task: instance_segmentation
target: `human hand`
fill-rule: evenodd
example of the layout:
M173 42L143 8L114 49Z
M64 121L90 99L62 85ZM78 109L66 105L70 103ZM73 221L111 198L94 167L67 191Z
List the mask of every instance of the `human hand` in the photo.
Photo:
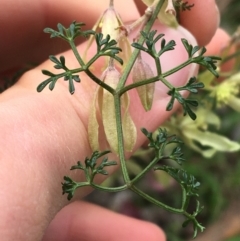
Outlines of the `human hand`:
M1 145L0 160L1 165L0 178L2 183L0 205L0 236L3 241L17 240L22 241L41 240L44 234L44 241L53 240L77 240L81 238L85 240L126 240L130 236L132 240L165 240L162 231L152 224L123 216L84 202L78 202L68 203L65 196L60 196L62 178L66 173L70 166L82 157L89 156L91 152L88 141L87 132L87 123L92 95L95 85L84 75L73 96L69 95L64 84L58 84L53 92L45 90L40 94L36 92L36 87L43 79L40 69L51 69L51 63L46 60L43 64L24 74L15 85L0 95L0 115ZM2 8L7 13L12 13L12 15L2 14L0 23L7 27L2 27L4 40L0 47L1 52L0 63L3 71L27 62L37 62L46 59L49 54L57 53L67 49L62 43L57 43L41 33L43 28L47 26L55 28L58 21L68 24L74 19L86 22L87 26L91 26L108 3L102 0L102 4L96 8L91 2L82 4L73 0L66 2L57 2L53 0L39 1L30 1L24 0L20 2L2 1ZM197 28L201 34L196 33L197 40L202 44L206 44L212 36L218 25L218 13L215 8L215 2L209 0L203 4L202 1L190 1L195 3L194 14L187 12L182 15L181 20L192 32ZM146 114L137 99L131 107L131 115L138 129L143 125L151 131L161 124L170 115L163 110L160 117L158 113L166 108L167 100L162 98L153 106L153 110ZM133 3L129 3L128 9L134 10L127 12L117 4L123 5L122 1L116 1L116 8L127 22L139 17ZM64 54L72 67L75 63L70 52L68 51ZM175 76L172 81L183 83L186 79L186 74L182 76ZM91 190L83 189L77 193L79 198L83 197ZM144 137L139 134L136 146L137 149L144 141ZM79 51L83 51L86 43L82 43L79 47ZM175 30L175 36L180 38L183 34ZM167 67L175 63L165 63ZM181 61L181 49L179 49L179 56ZM193 20L198 16L198 21ZM46 229L51 221L50 227ZM158 24L156 28L161 28Z

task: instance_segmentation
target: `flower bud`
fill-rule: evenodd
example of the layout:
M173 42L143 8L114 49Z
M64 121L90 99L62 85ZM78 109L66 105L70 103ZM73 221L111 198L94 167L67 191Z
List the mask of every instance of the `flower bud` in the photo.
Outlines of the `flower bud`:
M133 67L132 72L132 78L134 83L149 79L150 78L154 77L154 74L150 66L142 59L141 54L140 52L139 55ZM143 85L139 87L136 88L142 104L145 110L148 111L151 109L153 101L155 87L155 83L151 83L149 84Z

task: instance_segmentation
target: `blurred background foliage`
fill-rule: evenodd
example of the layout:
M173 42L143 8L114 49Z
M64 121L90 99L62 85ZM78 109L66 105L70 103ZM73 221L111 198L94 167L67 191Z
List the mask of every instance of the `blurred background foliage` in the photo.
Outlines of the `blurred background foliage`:
M184 167L187 171L195 176L202 184L199 191L200 197L200 203L206 208L199 214L199 219L203 225L207 227L206 231L195 239L197 241L240 241L240 157L239 152L229 153L218 153L209 159L204 158L201 154L183 146L184 153L187 161ZM157 224L165 230L169 241L184 241L191 240L192 234L192 227L181 228L181 225L184 220L183 216L169 213L151 204L129 191L117 193L104 193L99 191L95 191L85 199L89 201L94 202L118 212L137 218L151 221ZM151 172L138 184L142 189L152 195L156 192L162 201L175 206L179 204L181 197L181 193L179 188L173 180L163 173L159 172ZM221 26L232 35L240 24L240 0L217 0L221 13ZM225 107L217 111L221 119L221 127L217 132L233 140L240 142L240 113ZM146 151L144 146L130 161L128 165L130 171L133 175L152 158L153 153ZM105 182L106 185L121 185L122 181L118 172Z

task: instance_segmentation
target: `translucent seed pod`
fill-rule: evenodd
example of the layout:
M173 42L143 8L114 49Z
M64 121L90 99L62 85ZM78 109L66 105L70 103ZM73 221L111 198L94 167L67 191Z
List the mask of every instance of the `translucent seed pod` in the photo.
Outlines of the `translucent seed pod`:
M99 86L96 91L93 101L92 107L89 118L88 127L89 142L91 147L93 151L100 149L99 138L99 126L102 124L107 142L110 148L114 153L118 153L118 138L116 122L116 112L114 100L113 95L108 91ZM123 114L122 122L122 126L124 141L124 146L126 149L126 151L131 151L135 145L137 136L137 133L135 125L128 111L130 102L129 97L127 93L122 95L121 108L121 114ZM109 65L103 73L101 78L104 83L110 86L114 89L116 88L120 78L120 73L115 67L113 63L113 59L110 59ZM100 114L100 118L97 118L97 113L98 109Z
M140 52L139 55L133 67L132 72L132 78L134 83L149 79L150 78L154 77L154 74L150 66L142 59L141 54ZM151 84L143 85L141 86L136 88L142 104L145 110L147 111L151 110L152 105L154 96L155 84L156 83L149 83Z
M115 107L114 102L113 95L107 91L108 90L103 89L102 104L101 115L102 113L102 120L106 138L112 151L116 153L118 152L118 142L117 133L116 120ZM110 64L106 70L104 71L103 76L102 78L104 82L110 86L115 89L116 88L120 78L120 74L116 68L112 65Z
M104 38L108 35L110 35L110 38L115 40L118 44L117 44L122 50L123 51L118 54L125 64L127 62L132 54L130 42L128 38L127 33L123 35L124 31L124 24L120 16L116 10L115 9L113 3L113 1L110 1L109 7L105 10L96 23L93 27L93 30L97 32L101 32L103 34ZM94 40L94 35L91 35L89 39L85 50L84 57L86 60L87 58L87 53L92 45ZM107 58L107 64L109 60L109 57L105 57Z

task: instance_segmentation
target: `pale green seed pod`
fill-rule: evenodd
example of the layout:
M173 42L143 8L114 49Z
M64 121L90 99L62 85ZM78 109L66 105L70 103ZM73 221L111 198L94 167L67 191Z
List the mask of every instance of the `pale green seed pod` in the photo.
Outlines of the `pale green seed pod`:
M130 115L128 110L129 108L130 101L128 93L125 93L122 97L122 105L124 109L123 119L122 121L122 125L124 140L126 151L132 151L135 145L137 137L137 131L134 123Z
M98 100L102 94L103 89L99 86L98 86L94 94L93 100L89 116L88 127L88 133L89 143L92 150L93 151L98 151L100 150L99 139L99 124L97 116L97 112L99 108L99 104L100 102Z
M92 107L89 118L88 127L89 142L91 147L93 151L100 150L99 139L99 126L102 124L104 131L106 139L111 149L114 153L118 153L118 139L116 121L116 114L114 100L113 95L106 90L101 87L98 87L94 96ZM124 146L127 151L131 151L135 145L137 136L137 133L135 125L128 111L129 107L129 97L126 92L122 97L121 108L121 112L123 112L122 125L123 134L124 140ZM102 81L109 85L114 89L116 88L120 78L120 74L113 64L113 59L111 59L109 65L102 75ZM99 119L97 117L97 112L99 109L100 117L102 122L103 123L99 123Z
M151 68L142 58L140 53L133 67L132 72L132 78L134 83L149 79L150 78L154 77L154 74ZM151 84L143 85L141 86L136 88L142 104L145 110L147 111L151 110L152 105L153 101L155 87L155 83L149 83Z
M113 1L109 3L109 7L105 10L96 23L93 27L93 30L97 32L101 32L103 34L104 38L108 35L117 42L117 46L121 48L123 50L117 55L124 61L122 62L127 63L130 57L132 52L131 49L131 45L127 35L123 34L123 30L120 29L124 28L124 24L120 16L116 10L114 9ZM95 37L94 35L91 35L89 39L85 50L84 57L85 61L87 58L87 53L89 49L92 45L94 41ZM106 59L106 63L108 63L109 59L109 57L105 57ZM125 65L121 66L118 66L123 69Z
M101 112L102 116L102 120L106 137L107 140L110 146L112 151L116 153L118 152L118 140L117 135L116 118L114 100L112 94L107 91L107 90L103 89L102 107ZM103 76L103 81L107 84L113 88L116 88L120 78L120 74L117 69L113 66L110 66L104 71Z

